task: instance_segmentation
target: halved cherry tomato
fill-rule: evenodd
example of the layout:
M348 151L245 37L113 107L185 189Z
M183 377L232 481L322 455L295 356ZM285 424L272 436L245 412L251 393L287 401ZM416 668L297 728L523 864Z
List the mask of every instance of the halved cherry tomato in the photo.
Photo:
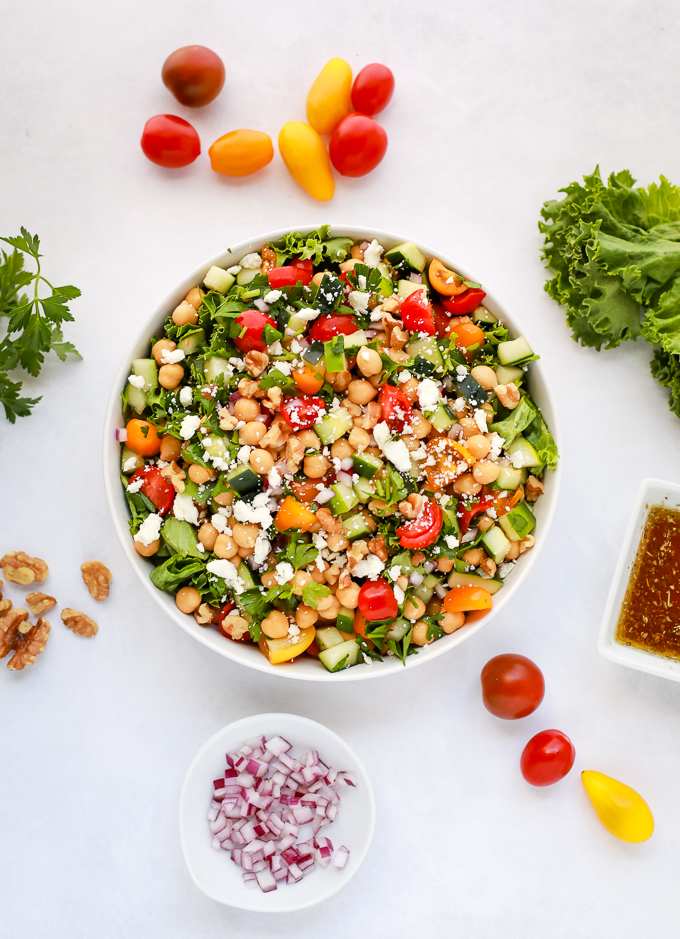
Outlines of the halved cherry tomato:
M364 618L368 621L385 620L394 619L398 613L398 603L391 586L383 577L365 582L360 589L358 599L358 607Z
M465 353L469 347L479 345L481 348L485 343L485 336L484 332L480 327L473 323L462 323L458 322L451 325L451 334L455 336L455 345Z
M490 609L492 605L492 595L485 589L480 587L468 586L455 587L446 594L443 605L445 612L466 612L474 610L483 610Z
M131 419L126 426L127 436L126 444L135 453L142 456L152 456L159 453L161 442L155 427L147 421L136 419Z
M200 107L206 105L215 99L222 89L225 78L224 64L219 56L209 48L199 45L180 47L165 60L162 70L162 81L180 103L189 107Z
M315 639L307 648L305 651L310 655L316 658L318 658L320 654L320 650Z
M309 531L318 521L316 515L297 500L291 496L286 496L280 506L276 515L275 524L279 531L283 531L293 528Z
M353 316L345 314L328 313L317 318L314 322L308 334L308 338L313 341L325 342L341 334L348 335L357 332L358 328Z
M391 429L399 432L403 431L405 425L409 424L412 416L412 410L411 403L404 392L390 385L383 385L380 390L378 401L382 409L382 417L387 423Z
M160 469L155 466L144 466L131 475L128 486L141 478L143 481L139 491L151 501L158 510L158 514L163 515L172 507L175 496L175 490L173 486L161 473Z
M286 423L296 431L312 427L325 409L325 403L321 398L311 397L298 397L296 398L288 398L281 404L280 411Z
M273 268L267 272L270 285L274 290L284 286L295 286L299 281L305 286L309 284L313 276L313 269L303 266L303 261L299 265L294 263L283 267Z
M244 311L235 319L240 328L247 327L243 335L234 337L233 342L241 352L257 351L264 352L268 348L263 338L264 327L268 325L276 329L276 323L272 317L256 309L250 309Z
M292 373L292 377L299 390L304 394L314 394L320 390L323 385L325 376L325 370L321 361L317 365L303 364L297 368Z
M397 528L395 533L399 536L401 546L408 549L418 549L428 546L436 541L440 533L443 521L443 513L441 508L436 502L428 500L423 505L422 511L416 519Z
M444 308L449 314L457 316L469 314L475 310L482 302L487 293L479 288L469 288L463 293L457 296L451 297L444 297L441 302Z
M495 500L493 496L486 496L468 508L460 501L455 512L463 535L469 530L472 519L478 515L486 512L487 508L494 506Z
M413 292L401 303L400 312L405 329L414 332L424 332L434 336L436 330L432 305L427 299L425 288Z
M566 776L572 768L575 757L575 749L571 741L562 731L551 729L537 734L529 740L522 753L520 763L520 769L525 780L533 786L542 787L554 784Z
M373 118L368 115L355 112L348 115L338 122L333 129L329 145L330 160L334 167L341 175L349 177L360 177L372 171L383 160L387 147L387 133Z
M433 310L436 336L439 338L449 338L450 334L451 321L451 317L449 313L445 311L443 307L437 303L433 303L432 306Z
M434 258L431 262L428 271L428 278L433 288L440 294L448 297L455 296L462 293L468 289L457 273L449 269L438 259Z
M355 110L364 114L373 115L384 109L390 101L393 94L395 82L393 74L389 68L381 64L373 63L366 66L357 74L353 85L351 95L352 104Z

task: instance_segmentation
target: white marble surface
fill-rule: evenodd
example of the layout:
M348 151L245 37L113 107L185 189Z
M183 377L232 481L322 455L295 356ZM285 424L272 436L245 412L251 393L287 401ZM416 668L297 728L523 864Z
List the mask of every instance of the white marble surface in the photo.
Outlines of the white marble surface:
M647 371L648 349L641 344L598 355L572 343L560 312L544 293L537 217L542 201L599 162L605 172L626 167L646 183L662 172L679 182L680 12L673 2L469 3L364 3L349 9L321 2L117 1L6 4L0 34L2 234L13 234L22 224L42 236L48 277L83 288L69 336L85 354L82 362L47 367L39 385L44 399L32 418L2 428L2 551L20 548L50 561L49 588L62 602L95 614L101 629L94 641L73 636L56 621L47 652L32 670L0 674L0 936L19 939L319 936L540 937L676 935L679 685L621 668L596 656L596 636L615 557L642 477L678 478L680 424ZM135 325L183 273L230 243L264 230L329 220L404 231L460 259L518 315L548 365L562 411L565 472L560 506L548 542L526 585L508 609L466 644L423 668L375 682L313 686L249 672L207 651L166 620L134 578L112 533L99 467L101 423L113 375ZM179 785L194 751L219 727L246 714L279 708L326 722L354 747L372 776L379 807L375 840L363 868L347 889L320 907L277 918L229 910L203 897L191 883L180 852L176 820ZM252 125L275 136L284 120L303 118L307 87L325 61L337 54L359 67L377 59L394 68L398 92L382 118L391 142L383 166L363 180L341 180L331 205L315 204L290 180L279 158L258 177L235 182L213 176L205 154L211 140L232 128ZM193 113L205 155L188 169L167 174L144 159L137 143L146 117L164 111L184 114L160 83L161 63L171 49L201 41L225 56L226 90L207 111ZM506 650L526 653L544 669L548 692L539 712L519 724L497 722L482 707L477 676L488 657ZM641 790L656 814L657 832L643 847L617 843L599 826L582 790L577 769L604 770ZM544 791L530 789L519 776L518 755L531 734L554 725L571 735L577 750L576 768L562 784ZM80 581L79 564L90 557L104 560L115 574L111 600L95 610Z

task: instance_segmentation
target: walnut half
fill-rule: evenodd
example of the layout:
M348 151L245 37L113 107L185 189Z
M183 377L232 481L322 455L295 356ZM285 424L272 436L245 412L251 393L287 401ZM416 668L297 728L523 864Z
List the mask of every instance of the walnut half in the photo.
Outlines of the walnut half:
M91 561L81 564L81 570L83 579L91 596L98 601L104 601L109 595L109 586L112 576L109 570L103 563L95 561Z
M55 598L41 592L34 592L26 595L26 600L33 615L40 615L55 606L57 602Z
M15 653L8 663L8 670L22 670L25 666L34 664L38 655L45 649L50 631L50 624L45 618L40 617L35 625L31 625L28 632L21 634L15 645Z
M92 637L98 632L98 625L90 618L76 610L69 608L64 608L61 613L61 619L68 628L72 629L74 633L87 637Z
M8 581L22 585L26 585L35 581L40 582L45 580L49 571L48 566L42 559L29 557L24 551L13 551L3 556L0 560L0 568L4 570L4 575Z

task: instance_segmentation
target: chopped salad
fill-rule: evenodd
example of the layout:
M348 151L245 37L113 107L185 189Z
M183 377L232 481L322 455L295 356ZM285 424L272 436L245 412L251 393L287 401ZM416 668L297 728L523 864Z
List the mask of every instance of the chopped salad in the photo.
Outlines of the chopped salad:
M255 643L273 665L312 655L330 672L393 655L405 659L484 613L521 555L535 545L533 505L544 491L544 474L558 465L556 445L527 387L531 361L537 358L524 336L514 337L484 304L485 292L409 242L389 248L376 241L331 236L326 226L306 234L294 232L221 268L213 266L169 315L160 334L150 339L150 356L133 360L123 396L122 473L135 549L154 563L149 577L157 588L175 595L178 608L206 628L217 628L227 641Z

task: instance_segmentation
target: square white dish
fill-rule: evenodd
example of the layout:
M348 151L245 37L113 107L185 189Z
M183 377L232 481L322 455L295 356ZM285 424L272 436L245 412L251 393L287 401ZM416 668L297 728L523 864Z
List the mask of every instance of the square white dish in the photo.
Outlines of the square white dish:
M648 478L642 482L626 532L612 581L605 608L598 641L598 654L619 664L680 682L680 662L664 656L623 644L616 639L616 631L622 605L650 508L657 505L680 510L680 484Z

